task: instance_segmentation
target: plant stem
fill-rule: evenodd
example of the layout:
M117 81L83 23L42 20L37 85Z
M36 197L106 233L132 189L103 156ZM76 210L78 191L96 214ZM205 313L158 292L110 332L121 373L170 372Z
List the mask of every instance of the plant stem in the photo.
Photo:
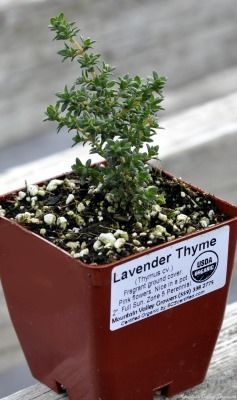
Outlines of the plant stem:
M84 53L84 49L83 48L77 40L73 38L70 38L70 42L79 50L79 54L82 55Z

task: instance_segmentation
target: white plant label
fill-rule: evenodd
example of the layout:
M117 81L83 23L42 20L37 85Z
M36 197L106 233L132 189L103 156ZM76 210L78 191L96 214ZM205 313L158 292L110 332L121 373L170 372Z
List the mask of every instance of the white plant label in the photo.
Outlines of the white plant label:
M225 285L226 278L229 236L229 226L224 226L219 228L169 246L165 248L140 257L113 268L111 279L111 296L110 329L113 331L177 306L219 289Z

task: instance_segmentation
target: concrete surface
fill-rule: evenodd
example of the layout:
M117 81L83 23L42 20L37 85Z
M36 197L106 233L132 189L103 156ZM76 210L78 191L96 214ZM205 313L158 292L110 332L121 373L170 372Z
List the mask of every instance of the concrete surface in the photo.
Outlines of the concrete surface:
M26 363L21 363L20 365L16 367L6 371L0 375L0 398L1 398L24 388L34 384L38 382L33 378L29 369Z
M77 66L62 64L56 53L59 49L59 43L52 43L52 34L48 29L49 18L59 12L64 11L68 18L79 21L84 35L89 35L97 40L96 50L102 53L107 62L117 66L118 73L124 73L148 75L154 70L168 77L166 91L167 97L166 114L230 93L237 89L237 53L236 49L237 37L237 9L235 0L199 0L129 0L101 0L97 1L89 0L36 0L32 1L20 0L0 1L0 113L1 117L0 138L0 148L14 142L21 141L23 137L40 136L49 130L48 124L42 122L46 105L54 100L54 93L62 89L66 83L70 84L75 79Z

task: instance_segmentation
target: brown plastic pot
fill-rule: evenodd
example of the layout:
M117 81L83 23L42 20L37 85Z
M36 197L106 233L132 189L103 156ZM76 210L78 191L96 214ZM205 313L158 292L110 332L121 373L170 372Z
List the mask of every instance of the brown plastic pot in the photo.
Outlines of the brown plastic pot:
M150 400L156 390L160 390L163 394L170 396L201 383L205 377L222 322L234 259L237 225L237 207L211 196L222 211L230 217L225 222L127 258L112 264L100 266L91 266L74 259L64 251L6 218L0 218L0 254L1 278L11 318L26 358L34 377L57 392L66 387L70 400Z

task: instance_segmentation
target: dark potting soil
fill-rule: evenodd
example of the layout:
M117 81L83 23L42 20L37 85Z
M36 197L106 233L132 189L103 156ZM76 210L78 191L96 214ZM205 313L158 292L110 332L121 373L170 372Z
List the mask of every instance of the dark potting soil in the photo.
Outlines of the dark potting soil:
M145 223L133 220L133 218L123 214L118 215L114 211L110 196L104 195L100 187L90 187L87 183L81 184L78 176L73 173L35 185L26 184L26 188L0 199L0 216L15 220L26 228L43 237L68 252L74 257L90 264L104 264L112 262L125 256L140 252L155 245L167 242L190 233L210 227L226 219L225 215L218 210L215 204L208 194L198 192L186 184L159 171L153 173L153 184L158 186L158 193L164 195L164 204L153 205L147 214Z

